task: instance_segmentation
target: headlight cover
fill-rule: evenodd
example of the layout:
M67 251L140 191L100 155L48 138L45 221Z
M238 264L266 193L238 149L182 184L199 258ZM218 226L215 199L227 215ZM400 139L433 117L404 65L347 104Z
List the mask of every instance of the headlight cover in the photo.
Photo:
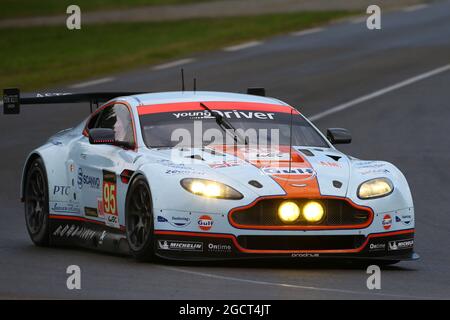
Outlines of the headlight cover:
M243 198L242 194L233 188L229 186L219 182L205 179L193 178L185 178L180 181L181 186L187 191L197 195L210 198L239 200Z
M357 194L360 199L370 199L382 197L386 196L392 193L394 189L393 183L387 178L376 178L363 182L358 188Z

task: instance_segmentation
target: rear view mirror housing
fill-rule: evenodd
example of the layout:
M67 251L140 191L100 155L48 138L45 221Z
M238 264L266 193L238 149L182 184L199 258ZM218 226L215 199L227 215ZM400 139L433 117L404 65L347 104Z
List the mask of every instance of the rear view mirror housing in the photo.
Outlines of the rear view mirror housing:
M335 144L347 144L351 143L352 139L350 132L346 129L342 128L328 128L327 131L326 135L328 140L334 145Z
M115 137L115 133L113 129L107 128L93 128L91 129L90 129L88 134L89 138L89 143L92 144L107 144L114 145L116 144Z

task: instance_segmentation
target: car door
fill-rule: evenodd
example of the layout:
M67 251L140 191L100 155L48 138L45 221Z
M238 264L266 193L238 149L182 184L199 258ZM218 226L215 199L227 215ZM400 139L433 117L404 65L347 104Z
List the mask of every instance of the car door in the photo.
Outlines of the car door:
M119 103L111 103L92 115L86 126L85 135L76 142L77 145L74 149L73 159L77 167L77 187L82 205L81 211L85 218L102 222L111 227L118 228L124 224L123 217L119 217L119 212L123 211L124 197L126 190L125 186L120 183L120 174L124 169L133 170L133 161L136 156L135 147L135 138L131 112L126 104ZM115 144L89 144L88 133L91 128L106 128L113 129L115 133Z

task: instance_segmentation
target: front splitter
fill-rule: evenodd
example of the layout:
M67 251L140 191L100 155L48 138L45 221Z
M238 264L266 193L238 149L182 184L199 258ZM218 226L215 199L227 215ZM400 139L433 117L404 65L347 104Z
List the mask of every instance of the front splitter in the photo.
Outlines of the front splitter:
M355 248L341 249L326 248L322 250L310 250L306 249L298 250L279 250L271 248L270 250L249 248L242 247L235 236L228 234L183 232L177 231L155 231L155 251L158 256L166 259L181 260L220 260L253 259L257 258L270 259L288 258L295 259L316 259L325 258L334 259L404 261L419 259L419 255L413 251L414 239L414 229L393 232L376 234L369 235L361 246Z

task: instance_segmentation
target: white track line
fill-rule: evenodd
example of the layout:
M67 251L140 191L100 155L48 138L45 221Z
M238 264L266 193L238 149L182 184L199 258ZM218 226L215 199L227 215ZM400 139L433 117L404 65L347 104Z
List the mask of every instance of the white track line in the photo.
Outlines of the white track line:
M106 77L108 78L105 78L94 80L76 84L69 87L70 88L82 88L86 87L100 84L112 81L116 78L110 77Z
M186 64L187 64L192 62L196 60L193 58L184 58L186 59L182 59L174 61L167 63L161 64L153 67L152 69L155 70L161 70L170 68Z
M426 4L417 4L419 5L415 5L408 7L404 8L403 11L407 12L411 12L423 9L429 6Z
M311 28L313 29L301 30L296 32L292 32L291 35L294 36L302 36L311 34L319 32L324 30L324 28Z
M200 272L193 271L187 270L181 268L164 266L159 265L159 267L167 270L189 274L204 277L218 279L223 280L240 282L260 285L281 287L286 288L319 291L333 292L338 293L360 295L371 295L391 297L407 299L431 299L428 297L423 297L404 295L388 294L369 291L366 292L331 288L326 288L307 286L298 285L285 283L280 283L263 281L240 278L232 277Z
M430 71L413 77L405 80L393 85L386 87L382 89L358 98L342 104L338 105L327 110L314 115L308 118L312 121L318 120L332 114L342 111L354 106L388 93L428 78L444 72L450 70L450 64L438 68Z
M243 43L238 45L227 47L223 49L224 51L231 52L242 50L253 47L257 46L263 43L264 42L258 41L251 41L249 42Z
M355 24L361 23L367 20L367 17L363 16L365 17L361 17L355 18L351 20L350 19L350 23Z

